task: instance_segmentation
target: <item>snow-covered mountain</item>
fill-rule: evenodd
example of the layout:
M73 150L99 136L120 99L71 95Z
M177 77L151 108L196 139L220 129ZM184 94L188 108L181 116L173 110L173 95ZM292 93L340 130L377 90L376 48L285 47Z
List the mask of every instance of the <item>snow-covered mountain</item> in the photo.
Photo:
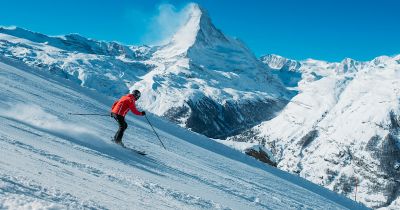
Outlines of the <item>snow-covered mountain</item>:
M270 54L260 57L260 59L263 63L267 64L270 68L277 70L284 71L294 71L298 70L301 66L301 62L294 60L288 59L281 56L272 54Z
M0 28L0 54L3 56L11 57L22 61L31 66L38 67L73 81L83 86L92 88L102 93L115 96L123 94L129 91L130 83L137 81L139 76L145 74L151 69L151 65L143 61L149 57L153 49L145 46L138 47L128 46L124 46L114 42L109 43L97 41L85 38L75 34L57 37L52 37L22 29L17 27L5 28Z
M80 53L89 54L105 55L110 56L123 56L128 58L137 59L146 59L149 51L145 46L141 47L127 46L114 42L108 42L98 41L90 39L83 37L78 34L71 34L63 36L53 37L34 32L24 29L16 27L0 27L0 33L10 35L10 36L22 38L30 41L33 43L43 44L66 51L76 52Z
M203 136L191 132L153 115L148 115L166 145L167 151L161 147L152 130L142 117L126 117L130 126L125 134L124 139L126 145L147 151L148 156L142 156L113 144L109 139L117 129L117 125L109 116L71 116L67 112L106 113L113 99L79 86L72 82L49 73L29 67L21 62L0 56L0 209L270 209L366 209L362 205L303 179L261 163L252 158Z
M286 90L282 84L269 73L270 69L260 62L244 44L237 40L224 35L221 31L215 28L206 12L197 5L192 3L188 8L189 17L185 24L180 28L167 45L163 46L153 54L151 59L157 67L150 73L144 76L142 80L134 84L133 88L144 90L145 107L158 115L166 117L195 131L214 138L223 138L230 136L262 121L272 118L287 102L291 96L290 92Z
M169 119L192 130L210 137L223 138L236 134L261 122L272 118L285 106L293 94L284 87L281 82L271 75L270 70L241 42L225 35L213 25L207 13L196 4L192 4L187 7L188 18L166 46L154 47L140 46L142 47L126 46L114 42L108 43L85 38L75 34L57 37L51 37L18 28L0 28L0 53L23 61L32 66L40 67L75 81L83 86L91 88L103 93L117 97L125 93L130 89L140 89L143 93L143 107L151 112Z
M400 206L398 196L399 165L400 158L398 150L399 106L399 56L382 56L366 63L348 59L335 63L310 59L303 61L290 60L277 55L269 55L258 58L240 41L225 35L213 25L208 13L195 4L187 6L188 19L165 46L128 46L114 42L97 41L74 34L62 36L48 36L19 28L0 28L0 55L21 61L29 66L48 71L78 84L109 96L119 97L130 89L140 89L143 93L139 106L159 116L163 116L182 126L210 137L222 139L235 135L227 141L218 141L244 151L282 169L292 172L354 199L357 190L357 200L375 208L384 207L396 208Z
M290 87L294 87L298 85L298 83L301 79L301 73L299 70L300 66L301 68L301 63L298 61L293 60L282 57L282 56L270 54L271 55L266 55L261 57L260 60L273 70L272 72L273 74L278 76L284 84L285 86Z
M263 59L268 65L277 69L275 74L284 80L287 74L295 73L299 75L297 83L293 88L299 92L276 118L265 122L238 136L231 138L231 140L251 139L255 142L260 142L269 150L272 157L281 169L295 173L311 181L352 198L356 196L358 200L373 208L387 207L389 209L398 209L400 205L399 189L400 169L400 55L391 57L382 56L368 62L360 62L350 59L346 59L339 63L330 63L322 61L310 60L296 62L276 56L271 55Z

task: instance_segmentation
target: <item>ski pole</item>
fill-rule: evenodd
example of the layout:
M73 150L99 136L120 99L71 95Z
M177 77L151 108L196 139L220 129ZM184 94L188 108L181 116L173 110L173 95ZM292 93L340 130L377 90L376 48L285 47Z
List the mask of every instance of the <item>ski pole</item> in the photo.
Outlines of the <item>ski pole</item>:
M89 113L67 113L70 115L89 115L104 116L111 116L108 114L103 114Z
M159 136L155 130L153 126L150 122L146 115L144 115L149 125L150 125L158 139L161 143L161 144L164 148L166 151L166 148L161 140Z

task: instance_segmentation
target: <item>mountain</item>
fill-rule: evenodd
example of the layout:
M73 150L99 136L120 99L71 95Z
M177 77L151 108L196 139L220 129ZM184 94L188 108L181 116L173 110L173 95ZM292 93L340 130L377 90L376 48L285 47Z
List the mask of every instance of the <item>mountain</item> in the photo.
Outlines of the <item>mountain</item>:
M138 77L145 74L151 70L151 65L143 61L149 57L153 49L149 47L145 46L136 47L132 46L124 46L114 42L109 43L88 39L74 34L57 37L52 37L41 34L17 27L9 28L0 28L0 54L4 56L14 58L22 61L27 64L55 74L73 81L83 86L94 89L102 93L115 96L124 94L128 92L130 83L138 80Z
M129 127L124 137L124 141L127 146L147 150L148 156L142 156L113 144L109 139L117 128L117 124L108 117L94 116L68 116L67 112L106 113L114 99L79 86L74 82L28 66L20 61L0 56L0 148L1 152L0 169L0 209L239 209L297 209L301 208L316 209L366 209L365 207L344 197L298 177L260 163L252 158L203 136L195 134L151 114L147 116L154 124L167 149L161 147L152 130L143 117L127 116Z
M137 59L146 59L146 49L144 48L136 49L138 48L123 45L115 42L108 42L98 41L90 39L83 37L78 34L71 34L63 36L54 37L50 37L42 34L30 31L22 28L16 27L11 27L7 28L3 27L0 27L0 33L10 35L10 36L22 38L28 40L33 43L38 43L43 44L66 51L77 52L87 54L105 55L112 56L123 56L128 58Z
M260 122L274 117L278 111L282 109L292 95L281 83L270 74L270 70L241 42L225 35L213 25L207 13L195 3L188 7L189 17L185 24L178 30L169 43L159 48L153 55L151 59L156 67L152 72L144 76L142 80L134 84L133 89L139 89L144 91L144 106L152 112L165 117L194 131L213 138L224 138L238 133Z
M271 68L275 70L286 71L294 71L298 70L301 66L301 62L285 58L281 56L272 54L267 54L269 55L261 56L260 59L261 61L266 64Z
M169 43L163 46L152 47L144 46L126 46L113 42L103 42L85 38L75 34L55 37L48 36L19 28L0 28L0 53L6 56L18 59L30 65L53 72L65 78L72 80L81 85L111 96L118 97L133 89L138 89L142 91L142 107L151 112L164 117L182 126L209 137L222 139L236 134L255 125L272 118L286 105L295 92L286 89L282 83L271 74L271 69L266 66L241 42L225 35L213 25L207 13L196 4L192 4L187 7L188 18L172 38Z
M187 7L188 19L165 46L132 46L89 39L76 34L61 36L49 36L19 28L0 28L0 55L26 64L40 73L49 72L83 87L116 98L133 89L140 89L143 93L139 107L198 133L205 135L281 169L294 173L374 208L399 208L398 164L400 160L398 155L399 95L398 89L400 56L382 56L370 61L361 62L348 58L340 62L329 62L311 59L297 61L271 54L258 58L240 41L224 34L214 26L206 11L194 3ZM108 113L108 108L103 108L102 112Z
M229 139L237 142L251 139L264 145L272 159L279 168L299 175L311 181L352 198L357 195L357 200L372 208L395 209L399 207L400 149L400 55L392 56L382 56L367 62L360 62L350 59L346 59L338 63L310 60L297 62L296 68L286 68L295 62L280 57L263 59L267 65L274 66L278 76L296 72L300 75L298 84L293 87L299 92L289 103L277 117L264 122L241 134Z
M279 78L280 78L284 85L288 87L294 87L298 85L298 83L301 79L301 71L299 71L299 70L302 65L300 62L282 57L282 56L270 54L271 55L267 55L260 57L260 60L264 63L270 68L273 69L272 73L278 77Z

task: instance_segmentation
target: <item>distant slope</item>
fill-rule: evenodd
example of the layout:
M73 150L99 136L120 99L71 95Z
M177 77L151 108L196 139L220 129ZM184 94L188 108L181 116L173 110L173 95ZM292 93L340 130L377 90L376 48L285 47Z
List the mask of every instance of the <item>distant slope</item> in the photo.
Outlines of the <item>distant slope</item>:
M145 209L296 209L304 208L319 209L362 209L364 208L347 199L295 176L264 165L255 160L240 153L206 138L190 132L153 116L149 116L166 144L168 151L162 149L143 118L128 117L129 127L125 139L127 144L147 151L149 155L145 157L137 155L111 144L109 138L118 126L108 117L99 117L69 116L66 112L107 113L112 100L80 87L71 82L36 70L17 62L1 59L12 66L0 62L0 149L2 153L0 161L0 208L48 208Z
M144 46L138 47L121 45L113 42L108 43L85 38L75 34L58 37L47 36L42 34L19 28L0 28L0 55L9 57L20 60L27 64L50 72L61 77L66 78L82 86L92 88L104 94L115 96L124 94L129 91L129 86L152 68L151 65L143 61L148 58L153 48Z
M352 198L357 194L358 200L373 208L379 208L398 209L400 200L399 193L400 163L400 56L382 56L367 62L361 62L350 59L346 59L338 63L331 63L323 61L309 60L297 62L271 55L263 58L264 62L277 70L274 74L284 80L287 75L297 74L298 81L290 87L300 92L289 103L279 115L272 120L264 122L243 134L233 137L236 141L242 139L253 139L256 145L259 141L270 151L277 163L279 168L299 175L311 181Z

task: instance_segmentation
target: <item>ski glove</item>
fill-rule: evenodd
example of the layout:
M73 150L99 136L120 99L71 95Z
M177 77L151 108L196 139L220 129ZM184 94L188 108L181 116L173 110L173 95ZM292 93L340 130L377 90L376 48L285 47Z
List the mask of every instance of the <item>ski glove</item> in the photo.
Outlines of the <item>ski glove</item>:
M141 112L142 116L146 115L145 111L143 111Z

